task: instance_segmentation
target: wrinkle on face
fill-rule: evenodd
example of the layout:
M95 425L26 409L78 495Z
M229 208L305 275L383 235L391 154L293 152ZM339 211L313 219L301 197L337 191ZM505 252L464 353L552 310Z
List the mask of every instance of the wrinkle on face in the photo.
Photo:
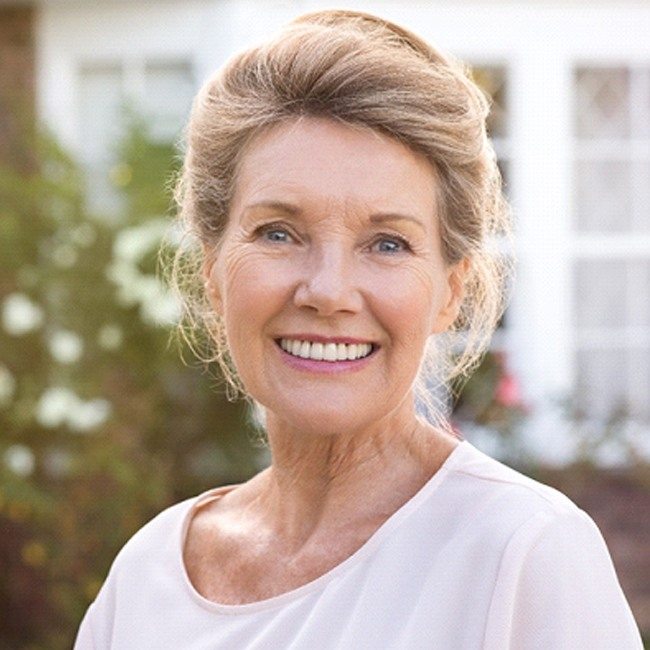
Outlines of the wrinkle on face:
M226 232L210 273L222 296L229 337L241 336L242 315L259 313L259 298L263 296L268 316L251 339L299 331L311 331L335 335L351 333L377 341L396 358L410 359L397 370L417 373L420 359L411 359L416 349L420 355L427 337L437 328L439 310L453 296L450 271L444 261L437 214L437 174L427 159L396 141L368 129L353 129L316 118L265 130L251 144L241 162ZM296 290L310 282L312 288L334 293L339 278L344 290L357 293L347 309L328 316L299 308L295 302ZM255 234L259 226L277 221L295 231L297 243L286 246L264 246ZM409 254L379 255L368 251L374 237L383 232L394 233L408 240L412 250ZM392 361L383 368L383 390L389 389L396 380ZM299 388L307 401L315 401L322 387L317 384ZM270 377L273 372L263 365L268 354L260 346L260 363L252 372ZM233 340L233 358L238 366L238 349L248 355L245 344ZM404 292L414 299L405 312ZM390 214L407 215L406 219L387 219ZM230 307L236 304L236 316Z
M386 501L401 501L396 487L408 492L425 480L441 443L415 414L412 388L429 336L445 329L455 314L451 301L460 291L453 268L445 263L437 215L437 173L427 160L402 144L376 132L315 118L269 129L255 138L242 158L226 231L211 267L205 270L215 288L214 304L221 303L231 354L245 387L264 408L273 462L255 507L264 513L273 513L275 524L299 545L322 525L337 526L337 522L358 517L365 493L382 477ZM336 376L298 371L283 356L278 339L301 333L327 337L348 336L376 344L375 354L361 371ZM374 246L383 232L408 240L411 248L388 253ZM279 243L262 235L277 223L285 230Z

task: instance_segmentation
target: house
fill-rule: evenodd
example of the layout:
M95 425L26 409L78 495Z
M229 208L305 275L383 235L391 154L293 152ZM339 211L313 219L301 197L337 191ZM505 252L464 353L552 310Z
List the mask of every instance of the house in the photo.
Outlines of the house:
M580 427L599 426L622 413L628 443L650 457L650 54L650 2L604 1L404 1L378 0L336 3L380 14L405 25L474 66L476 77L495 97L491 130L502 165L516 223L517 278L513 298L494 345L504 352L532 413L525 433L527 446L542 459L563 462L576 452L569 431L578 426L568 412L583 414ZM147 117L161 139L177 137L196 89L230 54L298 14L331 4L305 0L128 0L37 0L0 3L1 86L15 83L18 75L32 91L38 114L85 164L94 201L106 206L112 200L108 181L121 108L127 101ZM603 461L616 463L621 449L603 446ZM0 141L9 142L11 126L3 126Z

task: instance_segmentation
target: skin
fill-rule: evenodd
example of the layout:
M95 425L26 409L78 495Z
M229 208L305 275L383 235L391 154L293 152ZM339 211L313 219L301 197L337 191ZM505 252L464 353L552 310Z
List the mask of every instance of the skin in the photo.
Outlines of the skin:
M195 588L207 598L225 604L240 604L270 597L307 583L345 560L430 479L458 443L456 439L431 427L416 416L412 388L428 337L445 331L458 315L468 263L447 265L443 258L436 212L436 172L425 158L396 141L373 131L316 118L305 118L264 131L251 143L240 168L226 231L218 250L207 251L204 274L212 307L223 317L233 359L247 391L265 407L272 466L198 511L191 521L185 549L185 564ZM328 337L349 337L374 343L375 351L365 362L336 373L294 367L280 348L277 339L305 333Z

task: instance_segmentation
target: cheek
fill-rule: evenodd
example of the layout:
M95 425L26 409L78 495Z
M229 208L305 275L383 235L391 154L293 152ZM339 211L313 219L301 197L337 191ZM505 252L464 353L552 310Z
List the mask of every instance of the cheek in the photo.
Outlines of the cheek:
M435 278L428 268L418 265L402 268L387 281L383 282L373 296L373 301L382 315L387 327L397 339L406 345L418 344L431 333L442 291Z
M246 328L246 324L266 318L272 310L286 298L287 284L281 265L270 263L267 256L256 251L246 250L246 247L233 247L224 250L222 259L215 270L221 280L220 285L222 294L223 314L229 334Z

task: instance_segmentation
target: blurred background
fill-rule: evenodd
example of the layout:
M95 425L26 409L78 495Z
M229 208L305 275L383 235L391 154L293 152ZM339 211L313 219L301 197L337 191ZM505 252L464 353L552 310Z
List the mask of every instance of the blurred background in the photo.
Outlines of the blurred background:
M226 401L217 378L169 340L179 309L156 274L156 254L173 216L169 181L179 164L183 126L199 85L229 56L300 13L332 5L317 1L207 0L0 0L0 561L0 648L67 648L115 553L135 530L167 505L215 486L245 480L269 461L242 405ZM455 426L478 448L567 493L596 520L610 548L622 584L642 630L650 638L650 274L650 2L600 1L387 1L336 3L393 18L471 65L474 78L493 98L490 128L515 214L517 275L510 304L489 353L452 408Z

